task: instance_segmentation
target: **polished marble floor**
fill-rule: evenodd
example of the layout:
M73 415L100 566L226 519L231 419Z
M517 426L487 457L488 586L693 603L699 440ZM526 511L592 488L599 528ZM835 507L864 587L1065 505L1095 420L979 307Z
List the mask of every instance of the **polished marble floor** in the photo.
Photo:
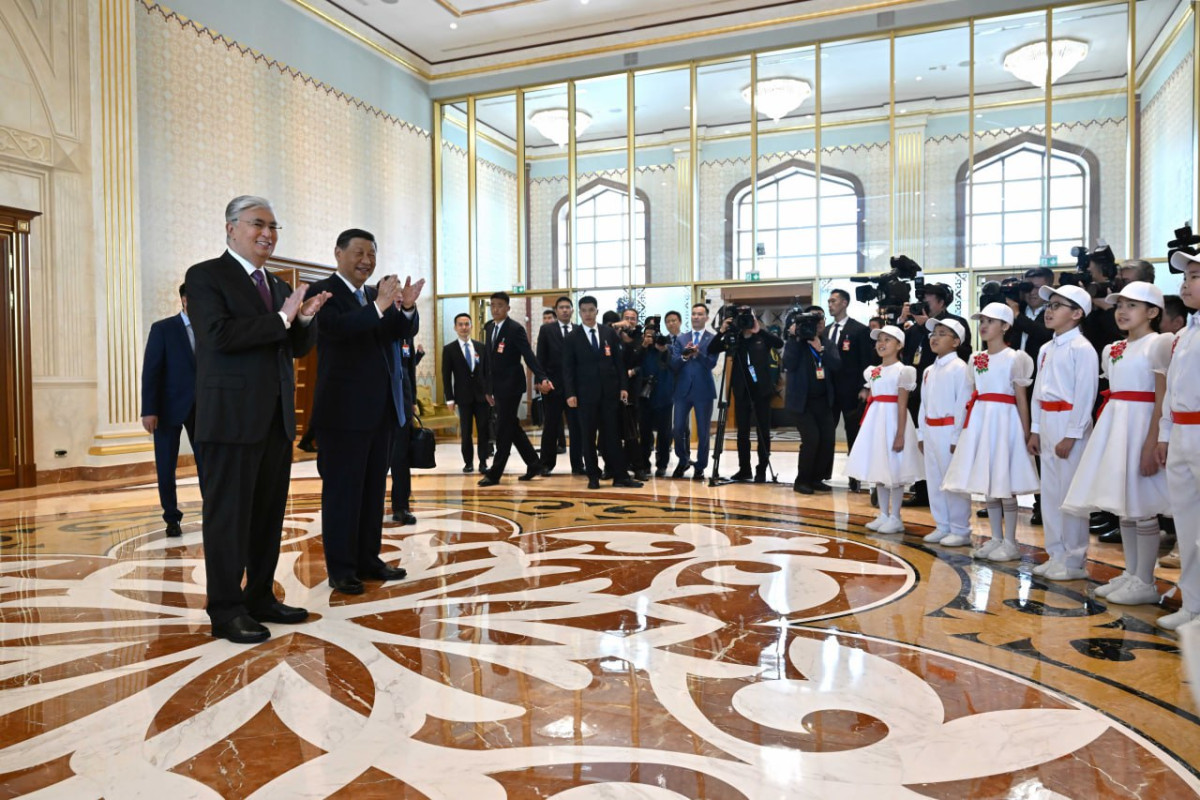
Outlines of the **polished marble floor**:
M210 638L206 625L198 491L184 485L185 537L165 539L153 488L132 480L66 484L0 496L0 795L58 798L429 798L433 800L759 798L1010 798L1014 800L1194 797L1200 795L1200 723L1174 640L1149 624L1162 608L1109 606L1088 596L1089 581L1049 585L1029 573L1042 554L1035 531L1022 524L1023 562L997 565L974 564L964 550L922 544L929 516L914 512L907 536L874 536L862 526L873 514L864 495L798 496L783 485L711 487L690 481L654 480L642 490L584 491L582 481L564 476L479 490L448 448L440 448L442 469L415 479L417 526L385 528L385 558L409 569L408 581L372 586L359 598L330 598L321 553L318 482L311 462L296 464L277 583L279 597L314 612L305 625L272 627L271 640L249 648ZM1089 570L1094 582L1115 575L1119 547L1097 545Z

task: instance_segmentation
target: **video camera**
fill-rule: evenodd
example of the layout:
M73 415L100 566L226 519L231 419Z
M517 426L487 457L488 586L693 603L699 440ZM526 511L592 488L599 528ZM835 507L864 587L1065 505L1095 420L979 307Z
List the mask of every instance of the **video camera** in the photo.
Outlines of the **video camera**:
M651 316L646 318L643 328L645 332L652 332L654 337L653 343L657 346L667 345L671 344L671 335L662 333L660 316Z
M904 304L910 301L912 289L908 281L919 281L922 288L921 268L919 264L904 254L890 258L891 271L875 276L855 276L850 279L854 283L875 284L856 287L855 292L856 299L860 302L868 303L878 301L881 316L889 323L895 323L899 318Z
M747 305L738 305L726 304L719 309L715 326L719 332L727 319L732 318L734 328L739 331L753 330L757 321L752 307Z
M1020 302L1023 294L1033 291L1034 285L1028 281L1022 281L1016 278L1007 278L1002 281L989 280L981 286L979 300L979 308L983 308L992 303L1005 303L1009 300Z
M1200 253L1195 246L1200 244L1200 236L1194 234L1189 223L1185 223L1182 227L1174 231L1175 239L1168 242L1169 251L1167 257L1170 271L1177 274L1183 272L1170 264L1171 257L1177 252L1184 252L1189 255L1195 256Z
M799 298L794 298L793 303L786 311L784 315L784 331L790 331L795 324L795 332L787 334L792 338L802 341L809 341L818 335L820 322L824 319L824 313L819 311L808 311L808 306L802 303Z

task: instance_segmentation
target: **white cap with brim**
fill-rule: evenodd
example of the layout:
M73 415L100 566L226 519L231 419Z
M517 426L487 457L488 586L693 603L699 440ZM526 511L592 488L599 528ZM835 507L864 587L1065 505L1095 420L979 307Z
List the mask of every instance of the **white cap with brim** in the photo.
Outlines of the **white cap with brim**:
M931 333L939 325L943 326L953 331L960 341L965 341L965 331L961 323L952 318L939 319L937 318L929 318L926 322L926 327Z
M880 329L872 329L870 333L872 340L876 340L882 335L886 335L892 337L902 344L905 344L905 335L903 330L894 325L886 325Z
M1200 255L1193 255L1181 250L1171 255L1170 260L1170 266L1181 272L1186 272L1190 265L1196 265L1200 264Z
M1058 295L1065 299L1070 301L1083 310L1085 316L1091 313L1092 307L1091 299L1086 290L1078 286L1068 285L1055 288L1046 286L1039 287L1039 295L1043 301L1050 301L1053 295Z
M1014 321L1014 316L1011 307L1005 303L990 303L979 312L972 315L972 319L979 320L985 318L995 319L1006 323L1012 325Z
M1160 288L1148 282L1140 281L1135 281L1128 284L1119 292L1109 294L1106 298L1110 305L1115 303L1117 298L1124 298L1142 302L1159 307L1160 309L1164 308L1164 294Z

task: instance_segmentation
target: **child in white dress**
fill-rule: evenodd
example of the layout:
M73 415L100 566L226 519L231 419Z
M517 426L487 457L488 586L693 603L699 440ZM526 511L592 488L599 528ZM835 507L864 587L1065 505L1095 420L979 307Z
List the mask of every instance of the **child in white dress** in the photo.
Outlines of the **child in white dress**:
M991 303L972 318L980 321L980 338L987 348L974 354L968 366L974 388L965 423L942 484L942 491L984 495L986 501L992 538L971 553L975 557L997 562L1018 560L1021 555L1016 541L1017 495L1035 493L1040 486L1037 471L1026 444L1029 427L1029 411L1026 389L1033 381L1034 362L1025 352L1007 347L1003 336L1013 323L1013 310L1005 303Z
M1084 517L1099 509L1118 516L1126 569L1107 584L1096 589L1095 594L1117 604L1155 603L1160 598L1153 577L1159 542L1158 514L1170 513L1165 474L1158 466L1156 455L1162 401L1173 336L1154 332L1163 314L1163 291L1149 282L1130 282L1122 291L1107 298L1116 305L1116 323L1129 337L1105 347L1100 364L1110 386L1091 436L1062 506L1067 513Z
M845 474L851 478L876 484L879 502L879 515L865 527L883 534L904 533L904 525L900 518L904 486L924 478L923 465L915 433L909 422L907 408L908 393L916 387L916 369L901 363L899 359L904 343L904 332L896 326L888 325L870 332L883 363L864 370L865 387L860 394L868 403L859 432L846 463Z
M925 537L923 541L952 547L970 544L970 525L971 501L969 495L941 490L942 480L951 460L965 420L966 408L972 391L971 368L957 354L957 349L966 336L965 328L958 320L930 318L925 323L930 332L929 342L936 359L923 373L917 437L923 455L930 510L936 524L936 530Z

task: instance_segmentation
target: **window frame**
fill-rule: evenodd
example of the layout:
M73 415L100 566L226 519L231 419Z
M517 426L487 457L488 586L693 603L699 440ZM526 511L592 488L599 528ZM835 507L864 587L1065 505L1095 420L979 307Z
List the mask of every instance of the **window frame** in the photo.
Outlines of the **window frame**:
M569 193L558 200L551 210L551 251L553 288L574 288L594 289L623 288L625 284L620 287L586 285L578 281L578 264L571 263L573 274L566 275L566 266L559 257L560 244L559 225L559 215L563 215L568 236L567 247L571 246L569 239L571 210L568 206L570 198ZM645 281L632 285L645 285L650 279L652 254L651 243L651 207L648 193L635 186L634 193L635 201L633 211L636 220L639 201L643 210L643 236L645 243ZM576 196L578 206L581 198L597 189L602 189L584 200L589 203L605 191L614 191L622 196L622 201L626 203L629 193L629 185L606 178L597 178L578 188ZM559 281L564 277L568 278L565 284ZM637 270L637 264L631 266Z

